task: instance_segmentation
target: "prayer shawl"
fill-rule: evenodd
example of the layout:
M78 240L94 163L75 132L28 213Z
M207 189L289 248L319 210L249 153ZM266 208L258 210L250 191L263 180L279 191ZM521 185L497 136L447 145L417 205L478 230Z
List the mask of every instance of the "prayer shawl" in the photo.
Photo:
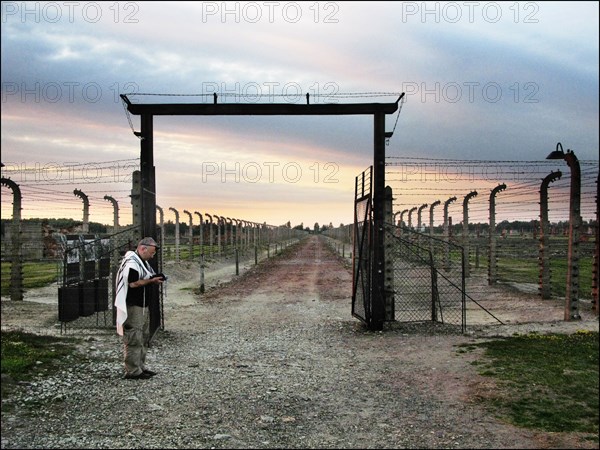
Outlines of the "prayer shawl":
M116 325L117 333L122 336L123 334L123 325L127 318L127 308L126 299L129 286L128 278L130 269L134 269L138 272L140 279L148 279L155 273L149 264L141 259L137 253L133 251L128 251L125 255L122 261L116 277L116 291L115 306L117 310Z

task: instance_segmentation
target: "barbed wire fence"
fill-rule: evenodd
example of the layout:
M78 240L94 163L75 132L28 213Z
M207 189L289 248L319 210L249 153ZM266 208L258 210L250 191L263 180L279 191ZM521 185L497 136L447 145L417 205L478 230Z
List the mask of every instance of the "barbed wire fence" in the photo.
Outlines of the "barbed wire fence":
M541 291L543 286L540 262L543 257L548 264L551 277L550 297L564 297L568 288L564 278L558 277L557 273L564 273L568 257L569 214L571 191L570 168L562 161L515 161L469 160L387 157L386 162L386 183L393 190L393 224L403 229L423 233L434 239L441 239L465 249L467 263L465 273L467 277L469 294L477 298L485 298L495 283L509 283L534 292ZM581 232L578 241L578 270L579 294L584 302L591 301L597 312L598 292L598 160L581 161L580 200ZM562 177L555 176L548 190L545 204L548 229L545 241L545 255L540 248L541 231L541 183L548 175L561 171ZM327 231L333 247L341 253L352 247L352 224Z
M128 250L134 249L140 233L139 227L124 224L135 215L135 173L139 166L139 158L98 163L70 164L7 164L2 167L2 296L10 295L12 300L22 300L27 289L48 285L56 287L57 315L62 325L81 328L108 327L114 325L114 313L111 321L110 314L114 302L113 293L114 275L121 256ZM157 205L159 242L161 247L158 257L160 269L166 263L195 265L202 276L199 290L204 293L204 269L209 272L212 265L231 264L238 276L240 264L256 264L279 253L306 233L301 230L227 217L218 211L186 213L189 220L172 222L170 215L164 223L164 209ZM107 217L113 217L112 225L101 225ZM180 212L171 206L167 211ZM97 299L101 290L102 300Z

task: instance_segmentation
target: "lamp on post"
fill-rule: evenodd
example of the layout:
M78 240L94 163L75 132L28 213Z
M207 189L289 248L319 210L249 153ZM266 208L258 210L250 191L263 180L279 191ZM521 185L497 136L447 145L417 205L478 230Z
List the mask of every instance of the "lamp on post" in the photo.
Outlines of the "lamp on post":
M571 170L570 193L569 225L568 246L567 277L566 283L565 306L564 320L567 321L581 319L579 312L579 247L581 218L580 213L581 181L581 175L579 162L573 151L569 150L565 153L560 142L556 145L556 149L549 154L545 159L564 159Z

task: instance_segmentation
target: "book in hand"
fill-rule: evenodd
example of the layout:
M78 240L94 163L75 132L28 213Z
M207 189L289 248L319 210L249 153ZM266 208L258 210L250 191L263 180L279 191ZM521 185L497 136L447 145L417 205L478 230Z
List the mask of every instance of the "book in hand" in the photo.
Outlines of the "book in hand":
M167 280L167 276L162 273L158 273L160 274L155 274L150 277L151 279L155 278L159 278L163 281L165 281Z

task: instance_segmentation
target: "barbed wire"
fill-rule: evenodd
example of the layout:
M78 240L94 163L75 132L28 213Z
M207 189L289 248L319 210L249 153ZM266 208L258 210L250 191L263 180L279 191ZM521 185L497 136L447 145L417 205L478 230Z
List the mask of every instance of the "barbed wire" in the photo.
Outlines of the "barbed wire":
M539 218L539 193L541 181L551 170L546 171L546 166L563 171L563 176L550 184L548 201L550 217L559 220L568 219L568 207L570 196L570 180L569 168L551 161L527 160L472 160L411 158L401 163L414 165L407 170L398 170L399 164L389 164L386 173L386 183L392 186L395 212L454 196L458 199L449 206L454 215L462 211L462 197L475 190L479 193L469 201L470 220L486 221L489 208L489 196L491 189L504 182L508 187L496 197L496 210L498 215L513 220L535 220ZM121 204L130 206L131 174L126 172L115 177L115 167L121 168L139 165L139 158L108 161L79 163L63 166L50 164L31 168L14 165L2 168L2 176L9 178L21 175L22 180L12 180L19 184L23 197L23 210L27 216L48 210L49 203L62 211L81 211L81 203L66 186L75 186L84 190L93 204L93 211L111 211L112 205L104 199L103 195L110 195ZM581 160L581 214L584 220L595 220L599 161ZM457 173L431 170L413 174L413 169L438 162L448 167L463 167L462 177L455 182L450 179ZM12 195L2 195L2 217L11 217ZM98 172L94 177L75 175L87 167ZM504 169L494 172L493 167L494 163ZM352 198L352 186L348 186L349 198ZM516 164L523 165L521 169L510 168ZM487 180L482 174L485 169L488 173Z

